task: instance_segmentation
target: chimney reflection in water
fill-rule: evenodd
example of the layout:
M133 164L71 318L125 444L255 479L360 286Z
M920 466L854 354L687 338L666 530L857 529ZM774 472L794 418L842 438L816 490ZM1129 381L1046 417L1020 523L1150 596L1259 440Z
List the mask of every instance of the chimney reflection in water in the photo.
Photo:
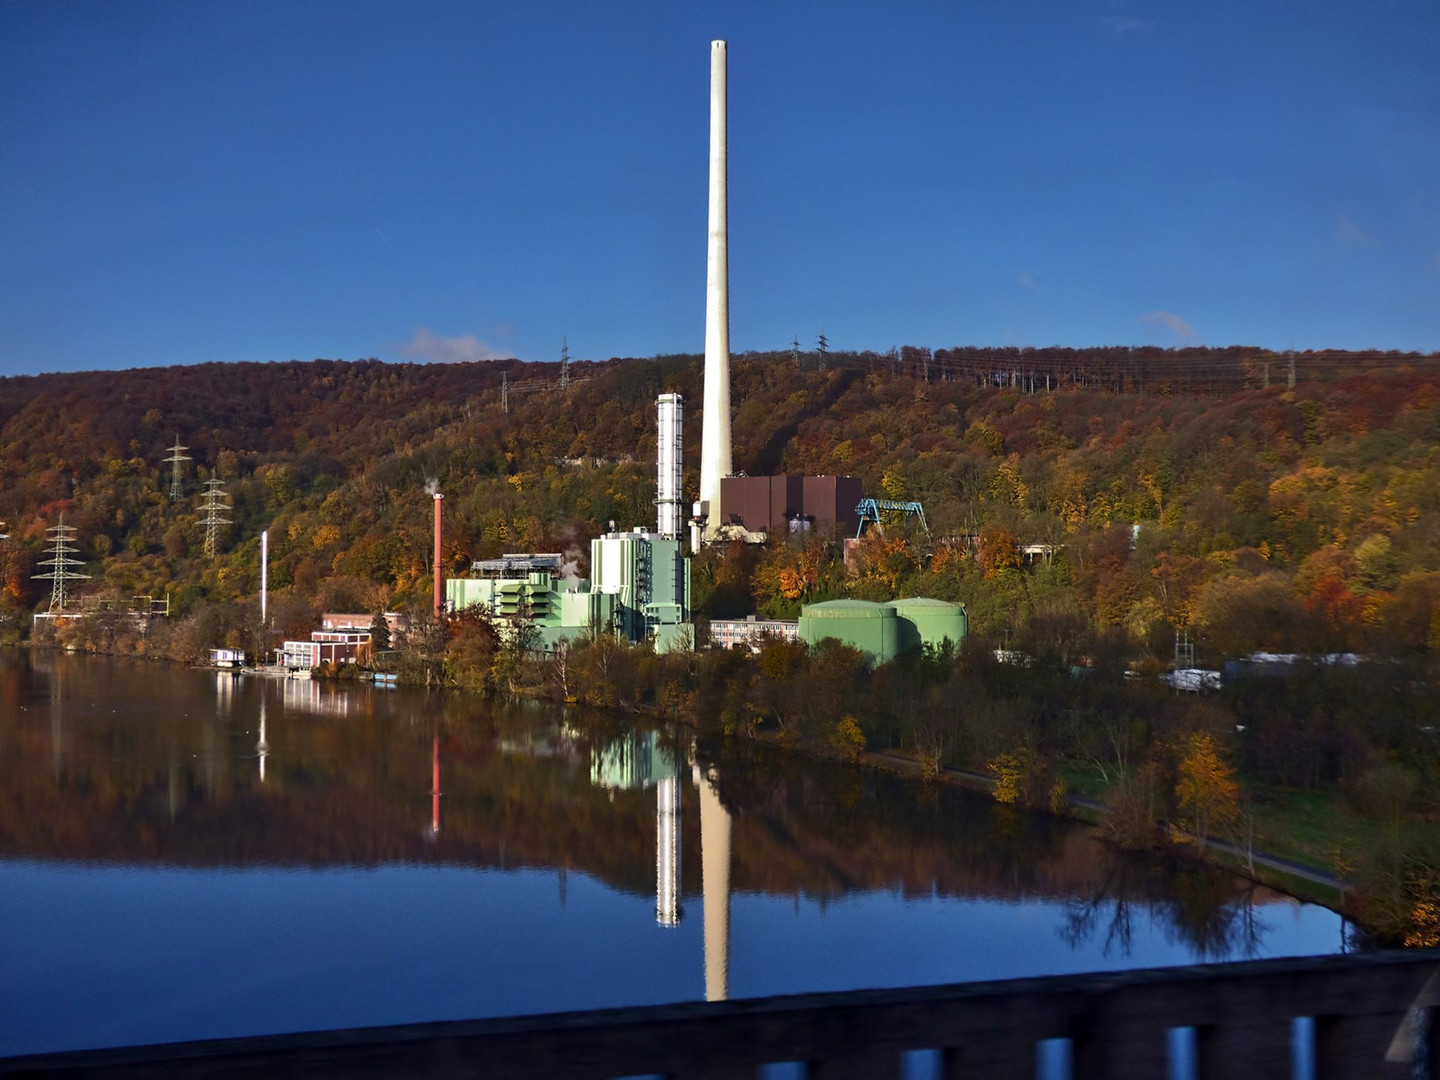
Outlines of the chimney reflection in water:
M678 777L672 775L657 780L657 849L656 860L657 890L656 907L658 924L664 927L676 927L681 919L680 884L681 839L680 834L680 790Z
M429 834L431 840L437 839L440 832L440 799L441 795L440 756L439 752L440 746L438 726L433 736L432 749L432 815Z
M714 773L705 774L696 763L692 775L699 794L701 815L702 885L704 900L704 948L706 1001L728 1000L728 974L731 820L720 798Z
M266 780L266 763L269 753L269 746L266 735L266 708L265 699L262 693L259 708L259 732L257 746L257 750L259 777L261 784Z

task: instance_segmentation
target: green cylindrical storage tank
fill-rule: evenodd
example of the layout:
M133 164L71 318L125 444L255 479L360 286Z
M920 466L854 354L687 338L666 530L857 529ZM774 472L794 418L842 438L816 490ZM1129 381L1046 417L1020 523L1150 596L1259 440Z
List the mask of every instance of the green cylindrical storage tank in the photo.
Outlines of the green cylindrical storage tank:
M898 619L893 604L851 600L834 600L802 607L799 622L799 637L808 644L814 645L827 638L832 638L866 653L877 663L885 663L894 658L900 648Z
M901 649L918 648L925 643L938 648L944 640L949 639L957 650L962 645L968 630L968 618L963 605L929 598L908 598L894 601L891 606L895 609L899 623Z

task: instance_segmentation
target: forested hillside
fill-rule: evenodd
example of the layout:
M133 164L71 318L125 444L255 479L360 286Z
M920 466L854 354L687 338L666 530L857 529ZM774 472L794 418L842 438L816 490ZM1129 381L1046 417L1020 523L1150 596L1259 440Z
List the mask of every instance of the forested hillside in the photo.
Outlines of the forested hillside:
M836 596L927 595L966 601L976 634L1036 652L1078 653L1120 633L1134 656L1167 654L1175 626L1193 630L1204 663L1253 648L1433 651L1440 647L1440 364L1434 356L1303 354L1296 362L1258 350L906 350L890 354L757 354L733 360L734 466L747 472L854 473L870 495L922 501L931 536L899 525L868 535L847 574L836 545L817 535L756 550L708 551L694 569L697 606L702 613L795 615L801 602ZM0 379L0 515L12 537L0 543L0 604L12 637L48 599L48 583L34 580L47 529L65 515L88 562L81 593L173 595L177 610L248 611L258 586L259 532L269 528L278 631L300 633L317 607L402 608L430 595L430 481L446 494L445 572L462 573L472 559L514 550L588 551L588 540L612 520L622 526L653 523L655 395L676 390L687 396L687 491L698 485L700 359L682 356L572 365L563 389L558 364L391 365L373 361L220 365ZM209 477L220 478L234 507L215 559L204 557L196 496ZM188 449L184 498L171 503L166 452L177 436ZM1022 559L1025 544L1052 544L1054 558ZM214 634L244 619L212 620Z

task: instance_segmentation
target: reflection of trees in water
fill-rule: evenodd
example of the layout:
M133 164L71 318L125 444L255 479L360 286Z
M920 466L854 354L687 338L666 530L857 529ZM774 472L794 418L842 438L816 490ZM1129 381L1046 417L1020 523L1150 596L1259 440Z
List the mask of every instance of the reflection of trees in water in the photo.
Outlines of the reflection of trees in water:
M1000 806L985 796L946 785L922 784L891 774L821 762L751 743L706 744L697 749L701 762L716 766L722 799L735 818L736 883L739 888L830 897L873 888L902 889L905 893L1005 897L1067 895L1072 876L1089 877L1087 833L1083 827L1045 815Z
M354 703L349 710L288 711L282 684L255 678L229 685L229 717L218 716L214 676L175 671L162 680L136 662L43 656L51 673L18 664L0 664L0 735L15 766L0 789L0 852L208 865L369 865L390 861L580 868L622 891L645 895L656 887L654 792L598 790L590 785L591 749L634 734L622 716L525 702L502 706L456 695L323 686ZM1229 878L1186 864L1127 858L1100 845L1086 826L993 803L985 795L780 752L767 745L732 743L699 748L701 763L718 766L720 797L734 817L734 885L738 890L821 899L881 888L915 896L1067 899L1078 895L1066 927L1074 942L1102 932L1110 949L1128 951L1137 905L1205 957L1256 947L1263 930ZM700 842L696 792L682 768L682 845L693 852ZM436 729L443 772L444 830L422 841L422 826L432 825ZM266 704L267 775L262 789L255 763L261 700ZM688 732L665 732L656 744L680 762L688 755ZM65 724L63 761L50 768L57 741L48 724L50 706ZM698 890L700 862L683 859L681 892Z
M1259 917L1253 881L1238 885L1236 876L1192 860L1143 858L1105 847L1095 891L1089 896L1070 900L1059 936L1073 948L1102 933L1102 955L1130 955L1136 912L1160 925L1168 942L1188 947L1200 961L1258 957L1263 938L1270 928Z

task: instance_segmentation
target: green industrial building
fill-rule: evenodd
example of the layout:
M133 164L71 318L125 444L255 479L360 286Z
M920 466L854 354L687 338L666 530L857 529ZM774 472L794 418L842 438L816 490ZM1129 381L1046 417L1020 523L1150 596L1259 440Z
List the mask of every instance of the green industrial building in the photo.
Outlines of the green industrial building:
M838 600L802 606L799 622L799 638L813 647L825 639L834 639L865 653L877 664L886 663L902 653L928 645L939 647L947 640L956 647L963 643L969 625L963 604L924 598L910 598L882 603L854 600Z
M470 578L446 580L446 605L452 612L479 605L503 629L523 624L535 631L538 647L551 652L563 641L575 641L601 632L618 634L633 642L652 640L658 652L693 649L693 629L690 623L690 565L678 540L663 539L642 530L624 533L610 533L591 541L591 581L564 576L561 554L509 554L500 558L474 562Z
M657 652L693 650L693 629L690 623L690 560L684 556L681 542L638 529L628 532L613 532L591 540L591 591L615 597L618 630L632 641L654 640Z
M611 630L616 620L617 605L613 596L588 591L588 582L564 579L544 570L532 570L522 576L449 579L445 582L447 607L452 611L480 605L501 629L525 624L534 634L536 646L550 653L563 641L573 641Z

